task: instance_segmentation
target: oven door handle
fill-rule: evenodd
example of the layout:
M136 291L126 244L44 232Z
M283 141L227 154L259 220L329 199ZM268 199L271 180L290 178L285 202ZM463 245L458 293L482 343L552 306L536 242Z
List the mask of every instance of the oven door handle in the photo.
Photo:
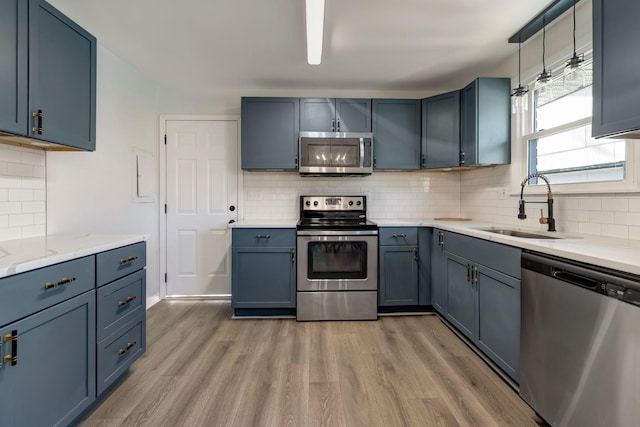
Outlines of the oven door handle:
M315 230L297 230L297 236L378 236L378 230L321 230L323 231Z

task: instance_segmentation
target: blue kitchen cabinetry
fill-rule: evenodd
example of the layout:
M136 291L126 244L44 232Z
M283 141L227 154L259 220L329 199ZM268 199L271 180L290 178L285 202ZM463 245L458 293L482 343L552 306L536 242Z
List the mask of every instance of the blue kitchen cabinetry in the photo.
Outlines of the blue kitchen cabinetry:
M3 94L0 104L0 132L15 136L56 144L48 148L57 149L61 146L90 151L95 150L96 119L96 39L44 0L0 0L0 88ZM18 138L17 142L27 142Z
M243 97L241 101L241 159L242 169L249 170L298 170L298 146L300 111L299 98Z
M374 168L378 170L415 170L420 169L421 138L420 134L421 124L421 99L372 99L372 130L374 138Z
M444 310L446 318L517 383L519 378L520 323L520 249L453 233L445 232L441 239L447 244L444 248L445 304Z
M442 230L435 228L432 234L431 252L430 256L431 262L430 268L431 274L431 301L434 308L442 315L446 315L446 288L445 261L445 248L446 232Z
M460 163L460 91L458 90L427 98L422 100L422 168L431 169L457 167Z
M94 256L75 260L0 279L0 389L5 391L0 402L0 426L24 427L68 425L94 401L96 396L95 297L95 271Z
M329 132L371 132L371 99L323 98L300 98L300 105L301 112L300 119L300 131L306 131Z
M413 227L381 227L379 233L379 306L383 307L406 306L427 306L430 302L430 280L428 272L430 263L428 246L430 239L430 230ZM427 240L427 247L420 242L421 237Z
M7 132L20 135L26 135L28 122L28 1L21 0L0 0L0 95L0 132Z
M640 66L640 27L637 23L637 18L640 14L640 2L624 0L593 0L593 108L592 131L593 137L602 137L625 133L627 138L640 138L640 84L636 73Z
M122 375L127 371L133 362L143 355L146 349L146 242L134 244L96 254L97 318L96 322L97 338L97 394L100 395Z
M277 314L295 314L296 270L296 238L295 229L277 228L233 228L232 233L232 293L231 304L236 315Z
M461 90L460 101L461 105L460 156L460 166L469 166L495 164L510 164L511 150L510 78L478 78Z

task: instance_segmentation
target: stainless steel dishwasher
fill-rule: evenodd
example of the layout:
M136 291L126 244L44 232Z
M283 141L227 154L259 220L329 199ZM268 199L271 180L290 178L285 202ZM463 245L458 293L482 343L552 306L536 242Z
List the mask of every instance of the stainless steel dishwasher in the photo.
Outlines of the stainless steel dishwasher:
M520 396L552 427L576 426L583 427L623 427L640 425L640 277L561 259L524 252L522 257Z

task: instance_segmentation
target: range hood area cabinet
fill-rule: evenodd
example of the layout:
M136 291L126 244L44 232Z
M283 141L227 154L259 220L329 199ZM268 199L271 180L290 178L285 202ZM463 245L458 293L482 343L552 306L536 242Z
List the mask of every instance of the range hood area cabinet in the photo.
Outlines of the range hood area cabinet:
M300 131L325 132L371 132L371 99L325 98L300 98L300 105L301 110L300 121Z
M510 163L511 124L510 109L510 78L478 78L462 89L427 98L422 101L422 168L429 169L468 167L479 165L502 164Z
M623 0L593 0L593 108L592 135L597 138L623 134L628 138L640 138L640 81L637 76L637 71L640 67L640 28L637 24L637 18L640 14L640 2Z
M96 39L44 0L0 0L0 89L4 96L0 100L0 139L6 142L30 145L47 149L75 149L91 151L95 150L96 117Z

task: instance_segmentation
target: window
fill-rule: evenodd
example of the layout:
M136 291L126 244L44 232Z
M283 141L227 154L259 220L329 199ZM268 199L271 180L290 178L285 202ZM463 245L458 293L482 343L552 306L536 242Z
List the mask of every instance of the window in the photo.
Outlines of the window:
M585 72L583 83L570 85L565 83L561 70L556 72L556 76L551 82L551 91L542 92L538 90L533 91L533 107L531 111L531 133L524 136L527 146L527 165L529 174L536 173L544 174L553 183L560 184L594 182L621 181L625 179L627 149L625 140L591 138L592 90L592 60L587 60L583 65ZM534 179L529 183L537 183Z

